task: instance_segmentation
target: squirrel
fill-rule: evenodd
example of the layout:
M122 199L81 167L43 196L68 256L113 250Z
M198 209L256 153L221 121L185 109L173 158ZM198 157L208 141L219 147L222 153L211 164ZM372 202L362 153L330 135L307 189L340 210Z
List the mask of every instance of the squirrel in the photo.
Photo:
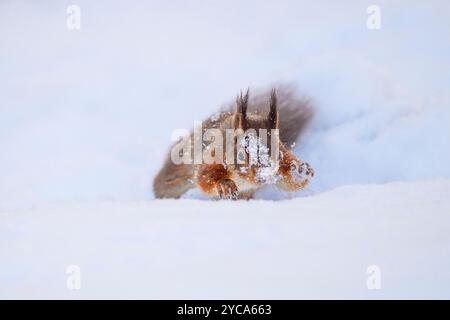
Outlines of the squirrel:
M174 163L173 156L176 145L172 146L163 166L153 181L153 190L156 198L179 198L187 191L196 187L212 198L237 200L242 199L250 200L258 189L267 184L273 184L285 191L292 192L305 188L309 183L314 174L312 167L298 158L288 147L294 144L314 115L309 100L298 98L292 88L284 86L262 92L249 99L249 89L246 94L240 93L237 98L235 105L220 112L202 123L202 133L209 129L214 129L225 135L225 131L232 129L245 131L244 136L232 136L236 144L229 149L236 152L236 156L233 160L239 159L240 163L226 163L219 161L212 163ZM279 138L276 146L266 146L261 144L261 138L246 132L260 132L261 128L270 131L268 136L275 135ZM194 129L189 136L189 154L194 148L190 142L194 135ZM276 155L275 162L268 158L269 152ZM204 143L201 146L203 152L211 146ZM257 156L252 158L256 151Z

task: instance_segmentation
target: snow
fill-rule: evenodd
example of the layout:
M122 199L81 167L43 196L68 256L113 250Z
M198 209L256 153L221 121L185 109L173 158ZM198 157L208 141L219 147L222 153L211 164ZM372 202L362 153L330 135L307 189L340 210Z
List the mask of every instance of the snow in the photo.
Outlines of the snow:
M279 164L279 159L272 159L268 146L264 143L262 141L261 137L257 136L256 132L248 132L250 133L241 138L240 143L241 148L244 148L248 158L248 162L250 166L256 168L256 175L257 181L266 184L275 184L279 178L278 174ZM246 171L247 167L243 171L241 166L241 172ZM276 140L277 142L280 140Z
M449 297L449 267L450 91L449 1L376 1L382 11L382 29L375 31L366 29L367 3L355 0L343 2L294 0L243 1L165 1L137 2L76 0L81 9L81 31L67 30L65 4L4 1L0 3L0 281L0 297L61 297L298 298L331 297L351 298ZM151 182L166 156L173 132L189 131L195 122L216 115L220 107L233 99L239 90L266 87L279 82L295 83L300 94L310 98L316 110L315 118L302 138L292 146L302 160L311 164L315 174L309 189L288 195L270 186L258 193L256 202L211 202L194 190L179 201L153 201ZM81 291L67 291L65 268L71 264L80 265L83 279ZM382 290L368 290L365 285L368 265L379 265L382 272Z
M0 2L0 70L0 210L26 208L50 201L96 201L100 200L143 201L152 197L151 181L165 157L173 132L178 129L191 129L194 123L215 114L223 104L232 101L240 89L265 87L276 81L296 83L300 94L311 97L317 111L313 124L295 148L302 160L310 163L317 173L311 187L316 193L349 184L380 183L402 180L410 181L444 177L450 179L450 125L450 77L450 48L447 41L450 30L448 1L376 1L382 11L382 28L376 32L366 29L367 4L354 0L343 3L327 1L222 1L213 4L202 1L182 1L139 3L78 0L81 11L81 31L69 31L66 27L66 7L62 4L38 5L34 3Z
M179 299L220 298L261 298L270 299L287 298L450 298L450 180L348 186L307 197L281 201L241 201L161 200L141 202L100 202L44 205L28 210L3 213L0 217L0 260L2 264L0 298L175 298ZM65 269L70 265L80 266L81 290L67 290ZM381 289L369 290L366 285L368 266L377 265L381 271Z

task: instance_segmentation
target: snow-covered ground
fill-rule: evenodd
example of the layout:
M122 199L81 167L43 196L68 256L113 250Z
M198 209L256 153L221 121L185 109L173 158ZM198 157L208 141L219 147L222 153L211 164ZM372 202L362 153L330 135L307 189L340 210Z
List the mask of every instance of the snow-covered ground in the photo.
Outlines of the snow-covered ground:
M246 202L185 200L164 200L141 202L104 202L46 205L23 211L2 213L0 217L1 298L273 298L450 298L450 180L348 186L312 196L276 202L259 200ZM71 265L80 266L81 290L68 290L66 268ZM380 290L369 290L366 284L368 277L367 268L374 265L380 268Z
M335 1L319 0L138 1L80 0L68 2L38 1L0 1L0 297L227 297L231 298L284 297L449 297L449 279L450 79L450 2L446 0L417 1L401 0L376 0L381 12L381 30L369 30L366 25L369 2L357 0ZM296 83L299 94L310 97L317 114L294 151L314 168L316 174L309 189L290 196L270 188L259 193L257 202L206 202L195 190L180 201L153 201L151 181L166 154L173 130L192 127L194 121L206 118L236 95L239 89L264 87L276 82ZM82 290L65 290L65 267L71 263L82 267ZM378 265L382 273L382 290L366 289L367 266ZM81 8L81 31L67 30L67 5L76 4Z

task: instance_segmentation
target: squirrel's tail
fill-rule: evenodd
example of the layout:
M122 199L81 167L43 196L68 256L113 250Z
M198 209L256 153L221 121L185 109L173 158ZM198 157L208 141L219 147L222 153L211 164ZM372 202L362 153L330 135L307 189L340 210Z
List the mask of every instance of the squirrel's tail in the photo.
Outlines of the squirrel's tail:
M195 186L194 181L194 169L193 165L186 164L182 164L176 165L172 162L170 156L166 160L162 168L154 179L153 184L153 191L156 198L177 198L181 197L184 193Z
M287 146L291 146L298 140L300 136L307 127L314 116L314 110L311 102L308 98L300 97L296 94L295 87L281 86L277 90L277 94L279 117L280 138Z

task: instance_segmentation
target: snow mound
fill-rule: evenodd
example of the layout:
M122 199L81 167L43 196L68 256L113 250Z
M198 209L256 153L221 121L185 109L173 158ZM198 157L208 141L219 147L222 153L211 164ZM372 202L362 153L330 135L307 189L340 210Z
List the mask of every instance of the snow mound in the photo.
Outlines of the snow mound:
M0 259L2 266L0 277L0 298L177 298L181 299L210 298L267 298L450 298L450 180L347 186L313 196L283 201L245 201L157 200L142 202L102 202L42 205L29 210L3 212L0 216ZM81 290L68 290L66 268L71 265L79 266L81 273ZM381 289L372 291L367 288L367 268L374 265L381 269Z

